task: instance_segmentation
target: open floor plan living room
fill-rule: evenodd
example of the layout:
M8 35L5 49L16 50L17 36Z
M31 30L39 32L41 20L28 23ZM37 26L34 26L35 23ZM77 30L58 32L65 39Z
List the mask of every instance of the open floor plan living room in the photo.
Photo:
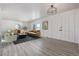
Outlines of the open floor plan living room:
M78 37L79 33L79 3L0 3L0 56L79 56L79 35Z

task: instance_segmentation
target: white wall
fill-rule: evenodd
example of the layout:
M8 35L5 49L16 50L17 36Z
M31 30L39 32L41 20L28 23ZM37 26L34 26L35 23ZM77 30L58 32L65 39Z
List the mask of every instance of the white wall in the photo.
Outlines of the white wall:
M59 14L53 16L49 16L46 18L40 19L33 22L31 23L34 24L40 23L41 25L41 36L46 37L54 38L66 41L78 43L79 41L79 35L78 37L79 33L79 28L78 24L79 26L78 20L79 22L78 18L79 20L79 9L76 9L69 11ZM42 27L42 23L44 20L48 20L48 30L43 30ZM62 31L59 31L61 26L62 26ZM76 25L76 23L77 23L77 24Z
M75 24L75 38L78 43L79 43L79 9L78 9L76 10L75 11L75 22L74 20Z
M4 32L10 29L14 29L17 24L24 25L20 22L9 20L0 20L0 32Z
M30 24L29 23L25 23L12 20L8 20L4 19L2 20L0 20L0 33L3 33L7 31L8 30L15 29L16 25L18 25L18 24L22 26L20 27L26 26L28 31L29 29L30 31Z

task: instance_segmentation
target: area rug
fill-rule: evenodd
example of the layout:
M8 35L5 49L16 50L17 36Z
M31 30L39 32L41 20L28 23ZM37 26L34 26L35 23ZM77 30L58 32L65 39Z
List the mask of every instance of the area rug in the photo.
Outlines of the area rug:
M15 44L23 43L24 42L34 40L39 38L35 37L27 36L24 38L20 39L13 42Z

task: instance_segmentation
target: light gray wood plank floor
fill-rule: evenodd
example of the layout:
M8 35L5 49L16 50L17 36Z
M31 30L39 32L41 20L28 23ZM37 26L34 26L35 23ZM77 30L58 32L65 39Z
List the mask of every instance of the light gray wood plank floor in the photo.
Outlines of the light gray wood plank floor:
M5 48L0 48L0 55L3 56L79 56L79 54L78 45L73 43L68 42L55 39L47 38L39 38L39 39L28 41L18 44L14 45L15 44L10 44L10 45L3 47Z

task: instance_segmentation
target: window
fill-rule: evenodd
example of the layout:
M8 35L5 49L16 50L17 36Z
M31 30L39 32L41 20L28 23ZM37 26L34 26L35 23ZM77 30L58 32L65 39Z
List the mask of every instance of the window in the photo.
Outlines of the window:
M36 30L40 30L40 24L36 24Z
M40 24L33 24L33 29L40 30L41 28Z

